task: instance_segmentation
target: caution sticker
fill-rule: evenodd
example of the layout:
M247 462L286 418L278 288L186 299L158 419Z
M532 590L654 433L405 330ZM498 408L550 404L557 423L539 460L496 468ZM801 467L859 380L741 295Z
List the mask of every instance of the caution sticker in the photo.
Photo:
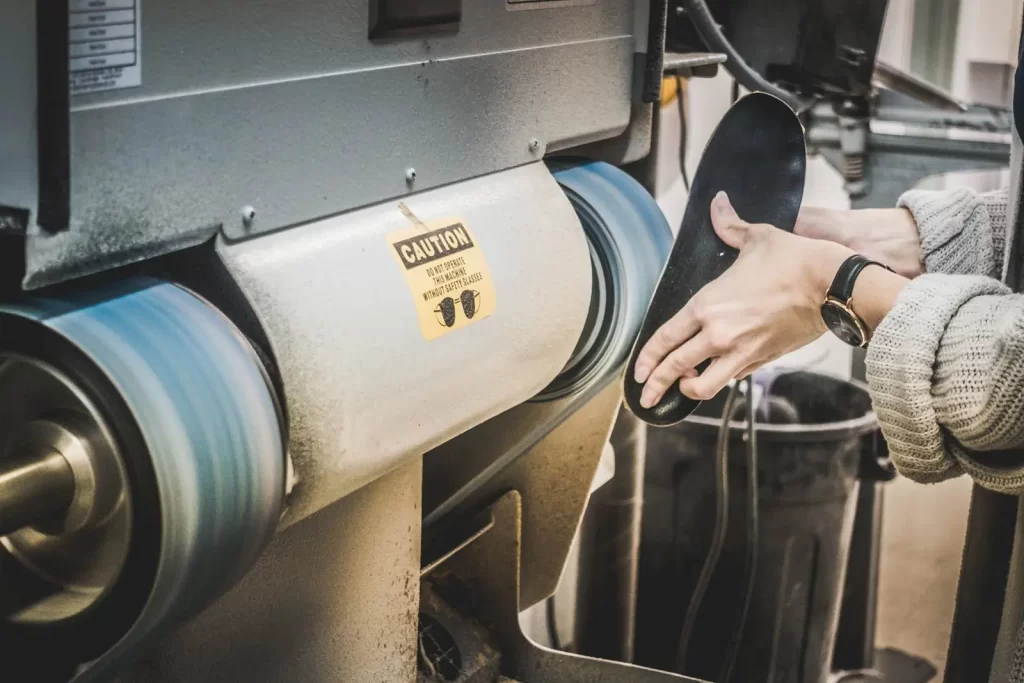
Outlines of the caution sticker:
M431 340L485 318L494 312L496 304L494 284L482 251L466 224L458 219L446 219L427 223L416 222L414 227L387 236L408 283L418 314L421 330L426 340Z

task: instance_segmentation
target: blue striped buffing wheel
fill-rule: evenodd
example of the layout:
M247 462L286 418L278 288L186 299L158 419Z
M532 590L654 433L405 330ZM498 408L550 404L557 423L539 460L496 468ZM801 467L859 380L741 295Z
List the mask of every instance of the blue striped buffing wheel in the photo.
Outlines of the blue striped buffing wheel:
M638 182L621 170L607 163L556 161L548 165L576 211L589 241L592 259L594 290L584 331L567 365L559 376L538 396L537 400L556 399L589 389L599 388L620 371L643 321L650 300L672 245L672 234L666 219L652 197Z
M18 644L27 657L64 651L76 662L96 660L82 669L75 681L103 680L172 626L202 609L236 582L248 570L272 535L282 511L285 484L285 456L281 414L264 369L249 343L221 313L183 288L151 279L107 289L0 307L0 439L30 419L91 421L93 434L107 435L126 484L117 512L106 517L122 520L99 531L84 530L42 541L39 531L23 530L4 538L5 568L20 564L26 577L48 585L41 598L4 617L0 639ZM73 573L47 559L62 553L77 560ZM18 403L6 400L20 393L28 397ZM5 590L6 572L0 580L0 596Z

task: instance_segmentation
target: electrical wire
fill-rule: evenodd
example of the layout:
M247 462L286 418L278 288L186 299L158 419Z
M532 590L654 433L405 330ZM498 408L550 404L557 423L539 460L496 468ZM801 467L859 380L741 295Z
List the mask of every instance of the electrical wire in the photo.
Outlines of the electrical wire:
M747 548L745 570L746 590L739 618L724 661L722 674L718 680L722 683L730 681L740 649L756 581L758 557L759 533L759 498L758 457L756 443L756 400L753 382L749 379L745 381L746 391L746 411L747 523Z
M678 108L680 120L680 149L679 153L680 165L680 170L685 189L689 194L690 190L690 182L687 170L686 160L688 143L688 132L687 109L684 95L683 80L677 73L676 77Z
M750 92L761 91L777 97L788 105L797 113L801 113L813 105L814 99L801 96L783 89L767 80L751 68L723 33L704 0L683 0L687 14L701 38L711 51L727 54L726 67L736 80Z
M683 674L686 667L686 660L688 647L702 602L706 594L718 563L725 541L728 524L728 448L731 417L738 395L739 383L734 382L731 386L725 402L716 447L715 469L716 495L715 519L710 546L685 615L676 652L676 672Z

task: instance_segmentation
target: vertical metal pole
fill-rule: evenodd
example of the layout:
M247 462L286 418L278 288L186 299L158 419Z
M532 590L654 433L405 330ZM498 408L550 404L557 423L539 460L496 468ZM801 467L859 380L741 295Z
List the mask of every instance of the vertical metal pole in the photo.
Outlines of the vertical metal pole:
M574 643L576 651L584 655L624 662L632 662L635 624L643 477L646 448L646 426L623 408L616 422L611 439L615 454L615 473L613 478L593 494L585 515L580 535L580 566L577 591Z
M833 656L833 669L837 671L853 671L874 668L878 582L884 488L881 484L863 479L859 484L858 498L847 567L840 615Z

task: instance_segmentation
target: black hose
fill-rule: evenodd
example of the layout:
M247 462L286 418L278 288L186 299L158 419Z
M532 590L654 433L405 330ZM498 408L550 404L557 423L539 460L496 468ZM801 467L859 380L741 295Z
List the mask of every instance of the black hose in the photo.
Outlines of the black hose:
M738 383L733 383L726 398L716 446L715 472L716 486L716 504L715 519L710 546L686 612L676 652L676 673L684 674L688 647L702 602L706 594L718 563L725 541L728 524L728 448L731 418L738 394Z
M747 441L746 446L747 464L747 546L745 570L746 590L739 618L724 661L723 672L719 679L720 683L727 683L731 678L739 652L755 585L757 570L759 535L759 518L758 463L756 441L756 415L753 383L749 378L746 382L746 419Z
M686 160L688 137L688 125L686 107L684 96L683 80L680 76L676 75L678 107L680 122L680 170L685 189L689 194L690 188L690 182L686 166Z
M761 91L779 98L799 114L808 109L814 102L813 98L806 98L783 89L767 80L750 67L725 36L709 10L704 0L683 0L686 11L698 33L711 51L727 54L726 67L740 85L752 92Z

